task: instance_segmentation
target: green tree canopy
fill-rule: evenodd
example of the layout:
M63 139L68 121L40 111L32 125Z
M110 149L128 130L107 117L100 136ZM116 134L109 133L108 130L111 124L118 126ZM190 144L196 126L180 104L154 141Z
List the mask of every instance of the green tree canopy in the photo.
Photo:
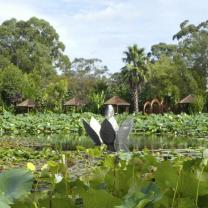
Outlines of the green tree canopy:
M102 61L99 59L94 58L94 59L75 58L73 62L72 63L72 71L70 76L69 77L69 90L72 95L73 96L85 98L91 93L100 93L101 91L105 91L107 88L107 74L108 70L107 66L103 65Z
M188 68L190 68L196 75L196 73L202 78L198 81L203 84L204 91L208 91L208 21L203 22L198 25L196 25L190 24L188 20L185 21L180 24L180 31L173 36L173 39L175 39L179 40L179 53L181 57L182 57Z
M6 103L10 103L11 102L11 98L17 95L21 96L20 97L24 96L26 89L28 85L27 78L19 68L11 64L4 68L3 69L0 73L0 89L2 98Z
M159 59L163 56L168 56L166 57L173 58L177 53L177 48L178 46L174 44L158 43L160 44L156 44L151 47L151 52L147 55L153 58L151 59L154 61Z
M147 58L144 52L144 48L139 48L136 44L132 46L129 46L127 51L124 52L125 56L123 59L123 60L126 64L126 66L122 68L122 72L124 77L127 79L129 84L132 91L134 103L134 111L137 112L139 111L138 100L139 99L138 95L141 90L142 86L144 85L147 72L147 69L146 64Z
M30 73L34 70L38 70L42 76L46 76L55 73L56 68L66 72L70 69L70 62L68 57L64 53L65 45L59 40L59 36L55 30L47 21L33 17L27 21L18 21L15 19L8 20L4 22L0 25L0 68L4 67L11 63L18 67L24 72Z
M62 108L63 100L68 91L67 86L67 80L63 78L58 78L60 79L55 80L48 85L44 92L43 98L46 103L53 109L57 111L60 111Z
M186 96L190 94L198 95L202 95L203 91L201 87L198 83L198 79L200 79L197 74L193 74L189 68L186 68L186 66L178 56L178 60L173 60L165 56L160 58L157 62L149 64L148 80L142 93L143 98L144 96L144 100L151 100L154 98L158 98L161 100L167 100L168 98L169 105L174 106L178 103L179 100Z

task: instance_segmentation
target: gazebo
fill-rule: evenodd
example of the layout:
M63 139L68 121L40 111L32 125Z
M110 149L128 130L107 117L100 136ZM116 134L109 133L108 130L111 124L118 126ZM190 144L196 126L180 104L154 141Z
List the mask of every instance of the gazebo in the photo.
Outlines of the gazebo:
M18 108L28 109L27 110L29 113L29 110L35 108L36 107L36 103L32 100L30 99L26 99L26 100L16 105Z
M108 100L103 104L106 105L112 105L115 109L115 111L117 114L120 106L124 106L125 108L125 112L129 112L129 109L130 103L129 103L118 96L114 96Z
M76 97L73 98L67 101L63 104L65 106L63 107L71 106L76 108L80 108L85 106L86 104L84 101Z
M180 101L179 104L190 104L194 102L195 100L195 96L190 94L190 95L187 96Z
M180 107L181 111L184 111L188 113L188 109L189 105L195 101L195 96L190 94L191 95L189 95L184 98L178 103Z

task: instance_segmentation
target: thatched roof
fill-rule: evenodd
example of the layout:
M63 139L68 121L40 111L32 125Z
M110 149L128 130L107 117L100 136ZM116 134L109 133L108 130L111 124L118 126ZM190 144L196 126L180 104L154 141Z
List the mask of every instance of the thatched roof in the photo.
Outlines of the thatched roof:
M78 98L73 98L69 100L64 103L64 106L85 106L86 104L84 101Z
M114 96L108 100L103 104L108 105L115 105L128 106L131 104L126 101L122 99L118 96Z
M17 104L18 107L25 107L30 108L34 108L36 105L34 101L29 99L27 99L21 103Z
M194 102L195 98L195 96L190 94L191 95L189 95L181 100L179 103L180 104L189 104Z

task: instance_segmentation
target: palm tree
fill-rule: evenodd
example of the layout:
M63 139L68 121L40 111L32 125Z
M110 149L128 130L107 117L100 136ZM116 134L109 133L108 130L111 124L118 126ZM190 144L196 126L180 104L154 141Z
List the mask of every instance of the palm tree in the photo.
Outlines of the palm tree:
M122 69L122 75L123 73L125 79L127 79L130 85L132 92L134 104L134 111L137 113L139 110L138 100L139 96L139 92L141 92L141 89L145 82L145 78L147 73L147 69L146 65L147 57L146 57L144 52L144 48L139 48L136 44L132 46L130 46L128 47L128 51L126 51L124 52L125 56L123 59L123 60L126 64Z

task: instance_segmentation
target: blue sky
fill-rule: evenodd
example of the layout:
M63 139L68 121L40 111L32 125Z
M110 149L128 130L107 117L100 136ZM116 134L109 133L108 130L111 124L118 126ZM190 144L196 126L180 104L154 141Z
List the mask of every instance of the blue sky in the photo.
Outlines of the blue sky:
M20 19L26 20L33 16L47 20L52 24L60 35L60 39L66 46L66 52L72 61L74 57L94 58L98 58L102 59L103 63L108 66L111 72L119 71L123 64L122 62L123 52L130 45L136 43L140 46L145 48L147 53L150 49L151 45L161 42L172 43L172 37L179 29L179 24L183 21L187 19L192 23L197 24L208 19L208 0L117 0L30 0L0 0L0 23L7 19L14 17L19 20Z

